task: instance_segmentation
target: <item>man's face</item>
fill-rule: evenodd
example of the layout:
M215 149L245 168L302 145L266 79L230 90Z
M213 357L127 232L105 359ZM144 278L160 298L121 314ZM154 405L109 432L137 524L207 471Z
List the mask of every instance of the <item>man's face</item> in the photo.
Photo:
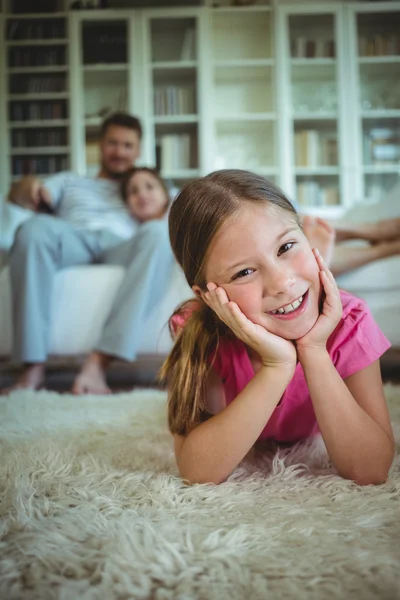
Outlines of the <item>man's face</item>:
M103 171L111 178L119 178L123 176L129 168L133 166L140 154L140 140L137 132L131 129L125 127L114 125L110 125L100 142L101 158L101 166Z

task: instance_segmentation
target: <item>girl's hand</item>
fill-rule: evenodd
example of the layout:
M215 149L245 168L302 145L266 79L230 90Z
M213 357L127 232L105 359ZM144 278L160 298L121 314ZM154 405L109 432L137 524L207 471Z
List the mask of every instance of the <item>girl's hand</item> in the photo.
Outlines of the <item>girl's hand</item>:
M223 322L230 328L237 338L253 349L260 356L264 366L269 366L289 365L295 368L297 357L296 349L293 343L269 332L263 327L250 321L244 314L236 303L230 301L225 290L221 287L217 287L215 283L207 283L208 292L205 293L205 297L208 304Z
M331 272L326 266L323 259L318 250L314 248L313 252L321 272L319 272L322 288L325 294L322 311L312 329L304 336L296 340L296 346L299 354L308 348L313 347L319 347L326 348L326 342L330 335L338 324L342 315L342 305L339 290L335 280Z

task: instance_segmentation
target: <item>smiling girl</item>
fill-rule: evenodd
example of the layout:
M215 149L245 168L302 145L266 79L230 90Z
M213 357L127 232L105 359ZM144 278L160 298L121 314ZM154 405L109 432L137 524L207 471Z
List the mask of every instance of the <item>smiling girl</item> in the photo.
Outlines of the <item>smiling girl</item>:
M140 223L144 223L150 220L161 219L166 215L170 201L168 191L164 182L155 169L144 167L132 167L126 174L121 182L121 194L132 216Z
M374 321L364 301L340 291L317 250L311 248L299 224L296 211L280 190L260 176L241 170L223 170L188 184L173 203L169 217L170 240L175 256L196 296L178 309L169 323L177 339L161 373L169 388L169 427L174 436L176 459L181 476L191 482L223 482L258 440L273 439L278 442L293 443L318 433L322 435L330 458L340 475L364 485L385 482L394 454L394 441L381 381L379 358L390 345Z

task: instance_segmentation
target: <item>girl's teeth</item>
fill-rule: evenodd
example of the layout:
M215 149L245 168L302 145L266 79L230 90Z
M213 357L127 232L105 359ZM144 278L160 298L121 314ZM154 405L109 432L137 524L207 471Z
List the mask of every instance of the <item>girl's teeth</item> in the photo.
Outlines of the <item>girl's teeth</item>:
M302 302L303 301L303 297L298 298L300 299L295 300L292 304L288 304L288 305L275 311L271 311L273 315L274 314L278 314L289 313L298 308Z

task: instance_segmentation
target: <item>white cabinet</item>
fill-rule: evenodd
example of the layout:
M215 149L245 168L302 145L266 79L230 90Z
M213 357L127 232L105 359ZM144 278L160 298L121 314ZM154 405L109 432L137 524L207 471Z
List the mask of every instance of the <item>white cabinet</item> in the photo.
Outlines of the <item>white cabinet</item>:
M233 168L246 168L274 179L278 174L276 72L273 27L273 14L270 6L260 4L251 7L215 8L210 10L209 25L211 36L211 88L209 96L209 117L212 121L212 129L210 169Z
M316 211L328 215L336 215L349 200L349 175L352 169L351 160L345 140L349 106L347 102L346 81L349 74L346 70L342 7L334 4L311 5L283 6L277 14L278 50L281 79L280 83L281 119L280 139L282 162L282 186L297 203L302 211Z
M71 45L71 102L73 118L71 122L72 136L75 150L73 154L73 170L82 173L93 174L97 173L100 158L98 146L100 126L104 118L116 111L131 111L133 103L131 92L132 64L130 59L135 38L132 34L134 17L132 11L95 11L77 11L70 14Z
M46 132L65 135L62 141L49 147L52 161L62 160L75 171L93 173L97 169L99 128L103 117L116 110L126 110L142 119L144 133L141 164L158 165L164 177L179 187L190 179L219 168L247 168L276 181L306 211L336 217L357 200L382 198L399 180L400 142L400 2L379 2L269 3L265 0L231 4L231 0L209 0L201 7L125 10L80 10L39 15L42 22L63 22L64 30L44 44L25 35L23 40L8 39L11 24L15 21L22 32L22 24L40 19L34 15L14 15L4 10L0 60L0 121L8 134L1 138L3 153L9 156L6 168L2 163L1 191L6 191L11 175L17 175L15 159L44 151L43 147L15 146L31 140L30 131L40 132L40 140L46 139ZM51 92L48 102L58 102L64 107L57 120L15 122L15 107L39 102L32 90L24 90L23 99L14 98L9 88L37 75L62 80L64 89ZM14 65L14 49L29 48L33 58L39 46L63 51L54 64ZM48 101L42 94L40 103Z
M146 154L150 163L157 166L165 179L172 180L178 185L201 174L204 170L202 156L202 127L205 119L200 110L200 69L199 48L201 41L200 11L196 9L170 9L168 10L143 11L144 51L143 57L145 105L146 114L144 123L147 146Z
M52 3L53 12L22 14L18 11L18 4L11 1L6 5L2 21L1 48L2 102L1 113L5 119L7 147L2 155L6 162L7 171L5 177L7 183L20 176L32 172L45 175L70 168L71 149L69 127L69 73L68 50L69 39L67 14L63 9L65 4L61 1Z
M348 9L349 36L351 45L351 52L354 86L354 135L356 140L355 153L358 165L357 182L360 197L380 201L399 180L400 167L400 3L384 2L370 4L353 4Z

